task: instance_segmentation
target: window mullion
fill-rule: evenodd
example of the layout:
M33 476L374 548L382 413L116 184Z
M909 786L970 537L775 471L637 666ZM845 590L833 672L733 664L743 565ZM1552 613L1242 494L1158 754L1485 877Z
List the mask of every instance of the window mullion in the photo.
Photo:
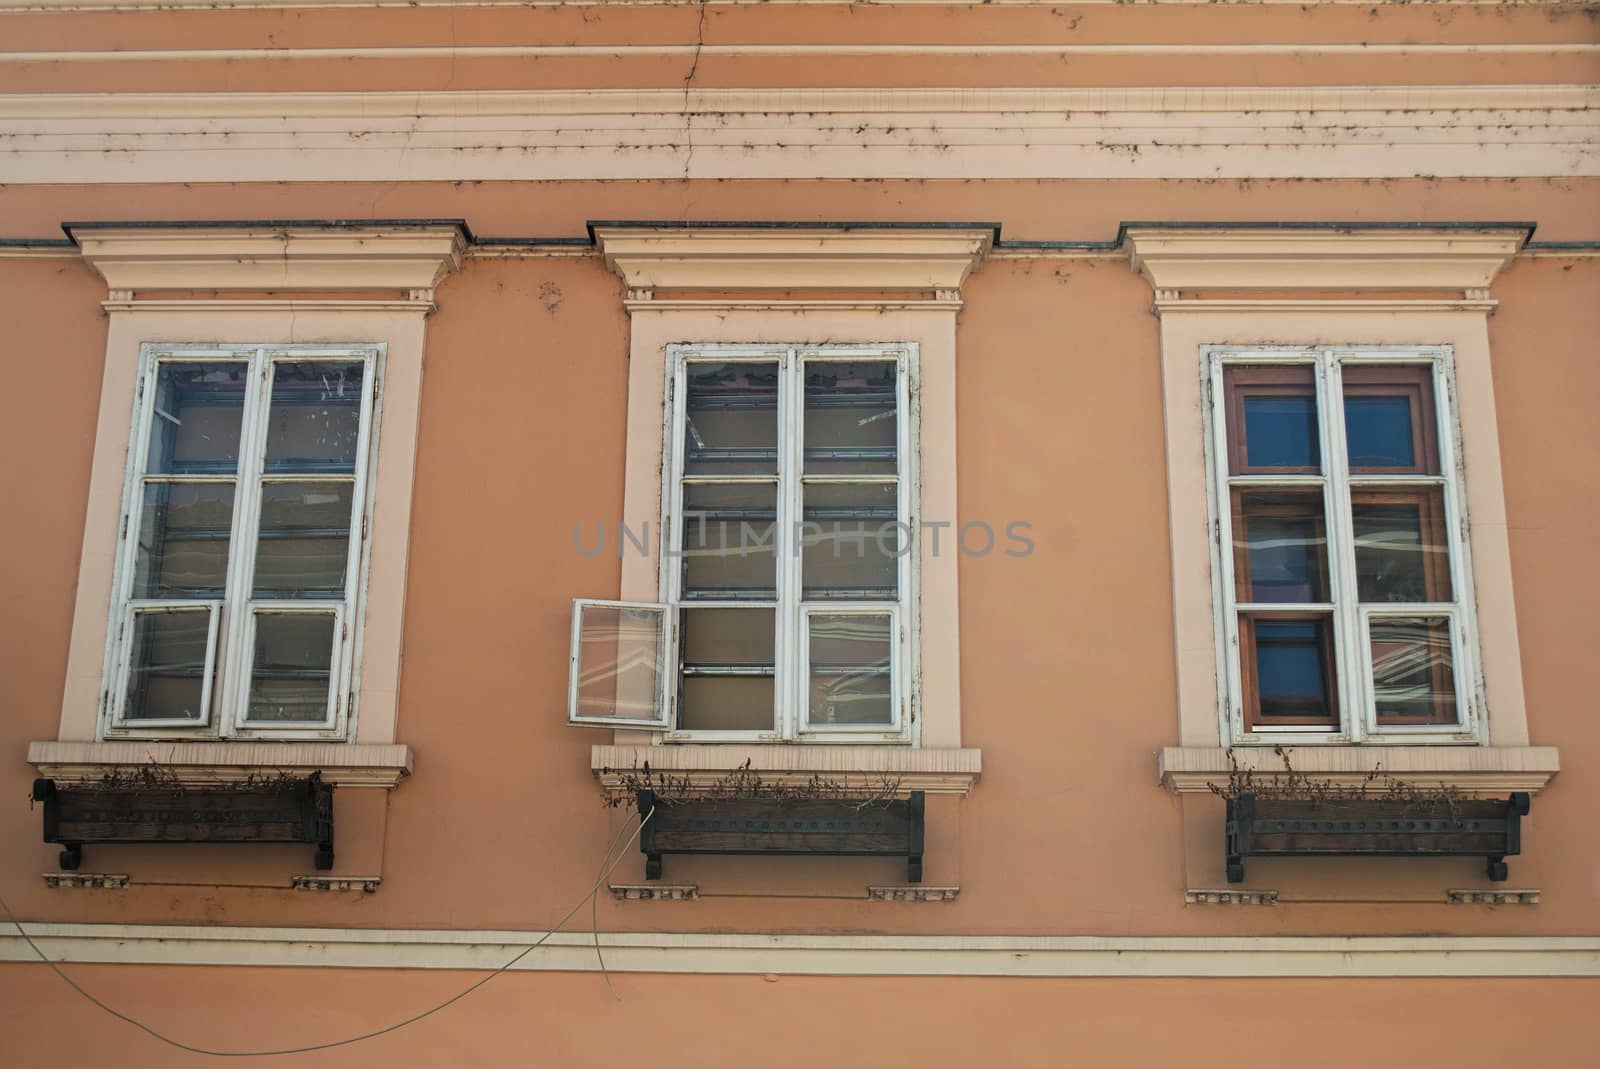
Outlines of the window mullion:
M804 395L803 361L797 349L789 347L784 358L779 390L779 519L777 560L779 597L776 658L777 670L778 733L787 740L798 736L802 719L799 653L805 640L805 622L800 610L801 579L800 522L803 515Z
M1324 467L1327 478L1325 509L1329 522L1331 586L1334 593L1335 661L1341 700L1341 728L1351 742L1359 742L1367 733L1369 681L1359 656L1364 646L1358 598L1346 436L1344 423L1342 373L1337 353L1327 349L1319 354L1320 417L1323 428Z
M219 713L219 732L224 735L232 734L242 720L249 687L251 651L247 647L250 608L249 595L253 574L264 449L270 406L272 364L264 347L256 349L251 358L235 488L236 505L231 539L228 581L222 607L225 653L219 665L218 684L223 703Z

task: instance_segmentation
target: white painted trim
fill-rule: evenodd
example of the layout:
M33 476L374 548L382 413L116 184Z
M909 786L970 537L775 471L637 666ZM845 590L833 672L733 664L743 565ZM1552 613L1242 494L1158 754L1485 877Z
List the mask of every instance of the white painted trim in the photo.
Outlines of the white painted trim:
M787 58L908 56L923 57L1020 57L1143 56L1158 57L1363 56L1524 56L1591 55L1600 53L1600 44L1581 42L1332 42L1054 43L961 44L951 43L868 43L704 44L686 42L665 44L446 45L5 51L0 53L0 63L65 64L153 62L244 62L249 61L487 59L697 57Z
M1544 788L1560 769L1560 755L1556 747L1389 746L1371 747L1296 745L1289 756L1296 772L1350 786L1364 783L1374 770L1418 786L1447 785L1469 792L1487 794L1521 791L1536 793ZM1210 794L1212 785L1225 786L1230 769L1228 750L1214 746L1163 747L1158 756L1158 776L1163 785L1178 793ZM1259 747L1237 747L1232 754L1240 767L1268 777L1284 771L1282 762L1272 750ZM1374 786L1383 789L1382 779Z
M1168 112L1203 113L1279 113L1357 111L1392 113L1386 125L1411 125L1441 111L1585 111L1600 106L1600 84L1421 85L1251 86L1004 87L770 88L616 89L569 90L551 89L193 93L0 93L0 120L83 120L264 119L485 119L493 117L598 115L788 113L986 114L996 112L1016 115L1090 112L1110 116Z
M806 782L813 774L854 785L874 786L887 777L897 782L900 791L922 790L931 793L966 795L982 774L982 751L977 749L908 748L903 746L755 745L733 743L716 745L595 745L591 751L591 768L607 791L620 788L624 772L649 765L652 770L699 783L715 780L748 763L748 767L770 782Z
M0 12L87 12L157 10L262 10L372 9L434 7L477 8L517 7L522 8L571 7L642 8L684 6L691 0L263 0L261 0L0 0ZM1539 8L1572 6L1572 0L1132 0L1140 6L1163 7L1209 6L1244 7L1291 5L1304 8L1350 5L1381 8L1443 4L1483 7ZM904 6L979 7L1060 7L1059 0L780 0L782 6L842 6L852 4L894 7ZM705 0L706 7L780 6L772 0ZM1071 6L1128 5L1131 0L1071 0Z
M1600 175L1600 88L1593 86L1361 86L1337 87L1170 87L1007 89L895 89L519 90L426 93L0 94L0 141L11 182L280 181L369 181L374 174L403 174L407 180L556 180L726 178L1166 178L1567 177Z
M74 742L36 741L29 743L27 758L40 775L64 783L94 782L110 769L157 764L186 786L242 780L265 770L303 772L320 771L324 781L337 786L394 786L412 770L412 753L406 745L382 744L257 741L199 742L165 741Z
M596 941L605 949L604 967L614 972L677 974L1027 977L1600 977L1600 936L1435 937L1336 937L868 936L564 932L511 966L514 971L593 972L602 968L595 954ZM478 970L495 969L546 933L531 931L399 930L332 928L264 928L27 923L24 928L51 960L79 963ZM26 962L38 959L10 924L0 924L0 962Z

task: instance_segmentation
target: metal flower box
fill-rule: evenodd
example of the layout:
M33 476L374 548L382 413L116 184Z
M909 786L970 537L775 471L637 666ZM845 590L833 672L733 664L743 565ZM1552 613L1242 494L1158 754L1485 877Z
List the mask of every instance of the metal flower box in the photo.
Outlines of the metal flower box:
M1530 812L1529 794L1517 791L1505 799L1470 799L1422 803L1384 798L1347 798L1324 800L1260 798L1247 794L1226 800L1226 876L1231 883L1243 881L1245 857L1388 856L1480 856L1486 859L1489 880L1502 881L1508 876L1504 857L1520 854L1520 818Z
M640 851L646 855L646 879L661 879L663 854L861 856L906 858L909 883L921 882L924 839L924 793L917 790L904 799L851 800L847 799L744 798L732 799L660 798L651 790L639 790L636 797L638 811L644 822L640 835Z
M202 787L79 784L61 785L49 779L34 780L32 798L43 805L43 841L63 845L59 860L65 870L79 869L85 844L162 843L315 843L314 865L320 871L333 867L333 789L315 772L308 777Z

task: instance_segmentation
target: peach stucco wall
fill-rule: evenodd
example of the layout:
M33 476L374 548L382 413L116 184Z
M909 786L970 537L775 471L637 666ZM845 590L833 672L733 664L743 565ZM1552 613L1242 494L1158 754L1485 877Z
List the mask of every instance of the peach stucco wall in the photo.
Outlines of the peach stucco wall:
M1200 936L1600 935L1600 847L1592 832L1600 733L1589 686L1600 545L1600 361L1600 258L1520 257L1497 279L1489 327L1530 742L1560 748L1562 773L1536 800L1508 886L1541 890L1538 906L1446 906L1443 889L1487 887L1476 861L1251 862L1251 886L1280 889L1276 907L1185 906L1182 890L1220 880L1220 804L1158 788L1156 752L1178 741L1160 344L1149 285L1116 256L990 257L966 283L957 329L958 513L952 520L1029 521L1036 552L960 563L962 745L983 749L983 778L969 797L931 800L926 882L962 888L949 904L867 902L864 886L904 882L891 860L668 858L668 880L700 884L702 899L682 904L599 902L593 921L604 932ZM570 599L617 595L614 525L622 515L630 329L619 280L595 256L469 260L440 286L426 336L397 737L415 751L415 774L395 791L341 789L338 873L383 877L377 894L291 892L288 876L311 871L307 848L88 847L85 870L130 874L127 890L48 890L38 876L58 867L27 804L26 743L57 731L106 345L103 282L75 259L0 259L0 363L0 596L0 892L24 922L540 931L592 885L606 842L628 816L602 807L587 749L610 736L563 724ZM1360 87L1600 83L1593 13L1572 5L1212 5L688 6L0 14L0 94L844 86L1355 86ZM1084 979L671 976L633 972L615 976L620 1003L594 973L511 973L416 1029L295 1064L778 1064L1253 1065L1292 1047L1294 1065L1579 1065L1591 1052L1594 979ZM1541 241L1600 240L1600 179L1187 180L406 182L403 172L337 182L116 184L117 154L106 152L107 185L17 184L0 168L0 238L57 238L62 220L465 218L480 237L578 237L589 220L997 221L1009 240L1110 241L1123 221L1535 221ZM384 1025L457 992L477 974L425 971L122 965L69 966L97 997L187 1040L232 1048L315 1041ZM38 965L0 964L0 1065L117 1059L126 1066L199 1064L108 1021ZM401 47L447 45L675 45L665 54L87 60L97 50ZM794 43L1194 45L1192 53L733 55L720 46ZM606 523L613 552L586 558L573 549L573 525ZM1304 52L1205 53L1217 43L1306 45ZM1361 54L1361 43L1453 47ZM643 863L631 852L614 879L637 883Z
M703 1067L918 1066L1112 1067L1180 1064L1200 1069L1289 1064L1306 1069L1421 1066L1497 1069L1506 1065L1575 1066L1590 1064L1595 1034L1590 1016L1600 988L1597 980L1437 980L1420 998L1415 980L1273 980L1270 995L1249 980L945 979L632 975L615 977L616 999L599 974L509 974L417 1026L353 1047L281 1060L296 1067L518 1065L584 1068L636 1064ZM100 997L191 1044L230 1050L310 1044L371 1030L445 999L473 981L472 973L213 968L203 972L183 968L78 966L73 976ZM168 1049L105 1016L34 967L0 966L0 1049L16 1065L99 1063L114 1042L116 1064L131 1069L200 1066L215 1060Z
M962 561L963 744L984 749L985 778L969 798L934 803L928 882L960 884L960 900L940 907L897 907L858 900L864 884L899 882L894 863L672 858L672 878L703 884L703 901L664 913L601 903L601 926L612 929L1065 933L1579 933L1596 917L1596 856L1584 847L1582 789L1600 745L1583 697L1584 606L1592 601L1596 469L1583 400L1598 384L1583 341L1600 330L1596 309L1582 297L1600 275L1594 260L1524 260L1507 273L1492 330L1533 743L1561 745L1565 772L1537 803L1512 883L1546 892L1537 909L1465 909L1442 904L1442 888L1483 883L1472 861L1345 863L1330 894L1321 868L1257 862L1252 883L1282 889L1285 903L1270 911L1185 908L1180 891L1215 879L1219 819L1209 798L1176 799L1154 787L1154 753L1176 734L1157 337L1148 287L1119 259L991 260L969 282L957 332L960 518L1033 522L1036 553ZM25 917L68 921L535 928L557 915L592 878L617 814L601 809L585 751L600 735L562 724L568 600L617 592L617 557L582 558L572 550L572 526L620 519L628 326L617 280L596 259L472 260L443 286L429 332L415 496L399 736L416 750L417 774L388 799L387 818L356 818L339 869L362 875L381 864L383 891L369 898L297 894L280 888L307 864L297 849L90 848L89 869L133 874L130 890L76 895L46 891L35 874L53 866L53 849L37 843L37 815L19 804L0 814L16 852L6 893ZM6 392L3 428L18 500L35 504L7 513L8 587L29 612L6 615L0 645L12 660L10 793L26 791L25 740L53 736L100 357L95 285L78 264L44 261L4 265L32 310L8 359L26 387ZM1231 195L1184 205L1183 214L1229 216L1241 204ZM1009 203L972 197L970 214L1006 219ZM814 199L779 214L822 215L828 206ZM1355 206L1343 197L1314 205L1336 215ZM638 858L628 859L617 876L637 877ZM900 211L936 215L938 201ZM1082 225L1110 232L1114 215ZM729 189L730 212L751 210ZM40 395L60 400L45 420ZM92 214L87 198L63 214Z

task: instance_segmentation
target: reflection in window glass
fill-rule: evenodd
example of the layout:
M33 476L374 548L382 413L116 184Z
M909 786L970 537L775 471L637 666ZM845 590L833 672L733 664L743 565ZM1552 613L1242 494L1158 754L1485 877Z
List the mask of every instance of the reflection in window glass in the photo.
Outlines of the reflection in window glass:
M297 722L321 722L327 718L330 695L332 649L335 637L336 620L332 613L257 613L247 718L256 721Z
M360 437L360 423L365 369L362 363L309 362L305 363L275 363L269 414L265 463L267 472L324 473L353 474Z
M689 362L686 367L684 475L776 474L778 433L778 365L770 362L732 363Z
M233 483L149 481L143 487L135 553L132 597L143 599L221 598L225 587L229 555L234 492Z
M1246 464L1254 469L1276 467L1317 469L1320 465L1320 445L1315 395L1291 396L1257 395L1244 398L1244 430L1246 446Z
M259 538L255 567L254 597L342 598L345 593L353 499L353 482L271 482L262 486Z
M1448 552L1442 520L1443 512L1442 492L1435 488L1405 493L1357 495L1351 503L1359 600L1366 603L1447 602L1452 598Z
M182 720L199 721L205 718L204 680L210 634L211 612L209 608L175 611L138 612L133 615L129 670L123 717L128 720Z
M1442 618L1374 617L1370 621L1371 651L1376 710L1380 722L1419 723L1454 723L1456 718L1452 646L1448 621Z
M809 688L808 717L811 727L834 725L890 725L893 721L891 656L892 642L892 620L889 615L863 614L814 614L809 617Z
M1384 396L1360 395L1344 397L1344 407L1348 460L1351 467L1408 468L1416 466L1411 400L1406 396Z
M771 608L686 608L680 611L680 647L682 663L680 726L686 730L731 731L772 731L775 723L776 610Z
M658 721L660 708L659 682L664 669L663 619L660 610L606 605L584 605L579 623L579 644L574 712L579 716L646 721Z
M241 362L194 363L164 361L158 365L153 396L146 468L148 474L232 474L237 470L248 364Z
M807 474L894 474L897 469L897 389L896 364L892 361L808 361L805 370L805 470Z
M1253 621L1259 706L1259 714L1263 719L1282 718L1327 718L1333 707L1330 691L1331 667L1330 663L1331 637L1327 620L1275 620L1258 618Z
M742 483L724 484L689 483L683 487L682 551L682 593L684 598L771 598L776 596L777 486L774 482L759 484Z
M1238 495L1239 513L1236 523L1236 562L1241 600L1260 603L1321 602L1329 601L1325 534L1321 493L1242 492Z

